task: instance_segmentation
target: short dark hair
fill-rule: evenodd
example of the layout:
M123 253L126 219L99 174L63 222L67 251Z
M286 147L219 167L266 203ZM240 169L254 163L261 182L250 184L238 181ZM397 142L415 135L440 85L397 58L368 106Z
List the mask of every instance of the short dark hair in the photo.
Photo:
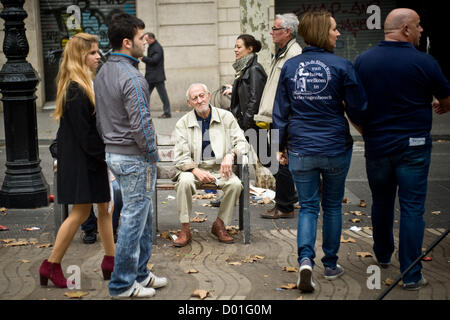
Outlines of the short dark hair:
M147 35L149 38L154 39L155 39L155 34L151 32L146 32L145 35Z
M249 34L240 34L237 39L241 39L243 42L245 47L247 48L251 47L253 48L252 52L256 53L260 51L262 47L262 45L260 41L255 39L254 36L253 36Z
M140 19L128 13L122 12L113 15L108 26L108 37L113 50L119 50L122 46L123 39L128 39L132 40L136 34L138 29L145 29L145 23Z

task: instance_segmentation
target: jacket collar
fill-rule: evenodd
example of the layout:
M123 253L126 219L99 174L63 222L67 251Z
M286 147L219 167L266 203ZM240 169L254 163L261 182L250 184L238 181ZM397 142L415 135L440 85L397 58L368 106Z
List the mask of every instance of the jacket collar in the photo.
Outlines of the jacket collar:
M188 127L198 127L200 128L195 114L195 110L194 109L190 111L187 116L188 117L187 122ZM216 122L221 122L218 110L210 104L209 105L211 109L211 123Z
M130 63L136 67L139 63L139 60L135 58L125 54L116 52L112 52L111 54L110 52L110 56L108 60L117 61L126 61Z
M285 48L286 48L278 57L278 59L283 58L289 50L292 45L296 42L296 38L291 39L286 45Z

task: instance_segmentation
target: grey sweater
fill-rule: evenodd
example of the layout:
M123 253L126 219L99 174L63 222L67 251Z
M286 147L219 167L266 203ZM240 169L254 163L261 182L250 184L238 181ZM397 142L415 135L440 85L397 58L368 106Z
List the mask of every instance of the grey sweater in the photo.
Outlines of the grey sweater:
M139 61L129 56L117 53L112 53L95 78L94 83L96 110L97 128L106 146L105 152L134 155L145 155L152 163L159 160L156 143L156 136L150 112L149 99L149 90L147 81L137 68Z

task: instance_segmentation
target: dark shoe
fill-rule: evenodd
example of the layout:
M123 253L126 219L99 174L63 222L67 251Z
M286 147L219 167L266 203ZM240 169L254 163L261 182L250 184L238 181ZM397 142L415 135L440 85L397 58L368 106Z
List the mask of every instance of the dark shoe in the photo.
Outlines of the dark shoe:
M210 205L214 207L220 207L221 203L222 197L220 197L216 199L210 201Z
M261 214L261 217L267 219L289 218L293 218L294 216L294 211L288 212L284 213L286 212L279 211L276 207L271 208L273 209L268 210Z
M182 223L181 230L176 240L174 240L173 245L176 247L183 247L190 243L192 238L191 235L190 231L190 227L189 223Z
M92 244L96 242L97 238L97 233L96 231L93 231L89 232L84 232L84 234L82 238L83 242L83 243L88 244Z
M157 118L171 118L171 114L162 114L162 115Z
M422 277L418 282L414 283L403 284L403 289L411 291L415 291L420 289L424 287L428 284L428 282L422 275Z
M41 286L47 286L49 278L53 282L56 287L61 288L67 288L67 280L64 276L61 266L61 264L57 263L50 263L46 258L41 265L39 270L40 278L40 282Z
M311 260L308 258L304 258L301 262L297 283L297 288L302 292L313 292L315 288L315 284L313 280L312 273L313 269Z
M232 243L234 242L234 238L230 236L226 230L226 229L223 222L220 218L217 218L215 222L213 223L211 231L215 236L217 236L219 241L225 243Z
M338 263L335 268L325 267L324 275L325 279L329 280L333 280L338 278L339 277L344 273L344 269Z
M101 267L103 275L104 280L109 280L111 279L111 275L113 271L114 267L114 256L107 256L105 255L102 262Z

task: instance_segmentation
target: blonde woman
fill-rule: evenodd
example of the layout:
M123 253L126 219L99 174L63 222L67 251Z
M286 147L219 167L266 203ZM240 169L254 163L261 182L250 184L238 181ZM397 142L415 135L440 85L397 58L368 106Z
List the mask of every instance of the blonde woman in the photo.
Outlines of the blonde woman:
M56 109L53 115L54 119L60 123L57 138L58 143L57 156L58 162L57 181L58 203L73 204L72 209L68 217L61 226L58 232L52 253L42 264L39 271L41 285L46 286L49 278L58 287L63 288L67 287L67 281L61 269L61 261L75 234L82 223L88 218L93 203L97 203L98 209L98 228L105 252L102 268L104 278L109 280L114 264L114 244L112 228L112 216L107 211L110 194L105 156L104 145L96 127L94 90L92 81L99 63L98 40L96 36L80 32L67 42L57 78L57 90Z

